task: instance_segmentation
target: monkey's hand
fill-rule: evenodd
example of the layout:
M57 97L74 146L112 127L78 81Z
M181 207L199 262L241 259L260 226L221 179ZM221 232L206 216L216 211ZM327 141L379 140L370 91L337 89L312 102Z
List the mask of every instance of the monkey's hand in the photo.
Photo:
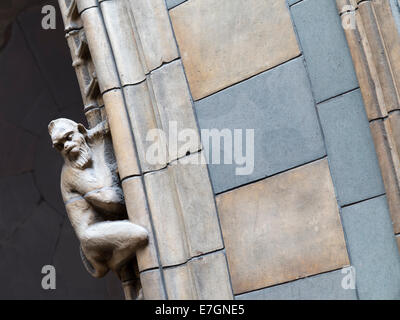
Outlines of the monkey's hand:
M106 188L98 189L87 193L84 197L92 206L103 213L120 215L125 214L125 206L124 199L121 188L111 187Z
M88 131L88 135L90 140L91 140L102 137L110 133L110 130L108 122L106 120L101 122L93 128L89 130Z

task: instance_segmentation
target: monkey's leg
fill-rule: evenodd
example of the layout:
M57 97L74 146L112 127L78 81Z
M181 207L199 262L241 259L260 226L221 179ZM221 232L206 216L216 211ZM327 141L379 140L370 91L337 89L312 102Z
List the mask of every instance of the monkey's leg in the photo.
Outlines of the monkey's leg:
M84 241L85 243L86 251L93 250L100 252L110 252L112 255L108 263L108 265L113 271L118 272L122 265L135 255L137 249L146 244L149 235L145 229L126 220L124 221L105 221L96 223L87 228L83 236Z

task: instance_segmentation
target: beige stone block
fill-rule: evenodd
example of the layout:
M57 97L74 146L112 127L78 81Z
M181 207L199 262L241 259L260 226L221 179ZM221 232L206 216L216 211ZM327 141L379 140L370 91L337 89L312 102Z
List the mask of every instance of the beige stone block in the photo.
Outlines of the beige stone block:
M128 6L130 6L130 13L132 26L135 31L136 37L139 43L138 44L144 63L144 68L147 74L164 63L172 61L178 57L178 52L170 23L166 6L164 0L154 0L150 1L146 0L127 0Z
M195 100L202 98L286 61L299 55L300 53L287 6L285 0L248 0L245 4L240 0L190 0L170 10L170 15L192 93Z
M362 19L364 29L365 29L366 40L370 48L371 54L371 63L373 63L377 71L377 76L382 89L385 106L385 108L388 112L392 110L400 108L398 94L397 96L394 80L392 77L392 73L390 65L386 55L386 51L385 44L381 35L380 27L376 19L376 13L372 4L371 1L360 2L358 11Z
M152 216L160 253L161 264L167 266L181 264L193 257L220 249L223 247L216 210L214 203L212 190L209 180L206 165L182 164L183 159L175 163L171 164L166 169L156 172L145 174L145 182ZM185 158L185 160L193 160L197 157L201 156L204 162L203 154L198 153Z
M166 288L168 299L173 300L232 300L233 298L225 256L221 251L194 259L183 265L164 269Z
M368 41L366 41L366 35L360 15L358 11L351 13L346 13L342 14L342 21L346 23L355 17L356 19L356 29L348 28L344 30L346 35L352 57L360 86L363 99L368 118L370 120L386 116L387 114L383 93L376 68L372 61L373 60L371 50Z
M188 153L194 153L201 149L201 143L189 93L181 63L179 61L175 61L160 68L149 75L146 80L138 84L124 87L125 96L135 138L142 171L146 172L158 170L164 167L170 162L184 156ZM189 129L192 134L192 139L184 135ZM155 148L157 142L160 142L159 147ZM154 155L155 153L156 157L146 157ZM170 140L174 142L169 144Z
M147 271L143 272L140 274L140 278L143 290L143 294L144 300L164 300L166 299L165 294L162 283L160 272L157 268L156 270Z
M113 57L112 51L107 37L107 33L102 20L100 9L97 7L93 7L84 11L81 16L83 21L84 26L89 47L92 59L95 67L101 93L120 86L117 72Z
M122 85L126 85L139 83L145 79L145 74L139 54L134 33L134 29L132 31L129 14L129 7L126 6L126 2L121 0L115 1L105 1L101 3L101 9L114 55L121 82Z
M126 205L130 221L145 228L149 234L148 245L142 248L137 251L137 256L139 271L147 270L158 267L158 263L154 237L150 218L150 214L147 205L146 198L143 186L143 182L141 177L135 177L124 180L122 183L122 187L124 192Z
M223 252L215 253L196 258L189 262L192 274L194 275L194 280L197 291L198 300L233 300L233 293L230 281L226 257Z
M158 112L154 108L148 81L144 81L136 85L128 86L123 89L125 94L127 107L131 122L141 166L143 172L158 170L167 166L167 150L166 139L162 140L161 133L157 129L162 129L162 125L158 123L156 115ZM157 157L147 157L147 154L153 154L150 149L154 145L159 142L158 152L156 153Z
M205 163L204 154L198 153L186 157L171 164L168 169L176 186L176 190L181 208L191 257L198 256L202 254L223 248L223 245L215 203L214 196L209 178L207 168L205 164L190 164L193 163Z
M146 187L149 205L152 217L158 245L161 264L167 266L181 264L187 261L190 257L186 239L184 224L182 220L182 210L176 192L176 188L170 176L168 169L163 170L151 173L145 174L144 178Z
M130 125L124 102L123 96L120 89L117 89L106 92L103 96L106 111L112 137L113 141L117 141L117 143L113 143L115 155L117 160L120 178L123 179L129 176L139 175L140 171L137 158L133 136L131 132ZM87 9L84 13L91 10L93 9Z
M238 294L312 275L337 269L349 264L347 251L337 203L327 161L323 159L312 163L217 196L217 205L219 212L228 261L235 294Z
M379 27L381 35L384 41L387 58L389 62L392 73L393 80L397 90L400 90L400 37L399 32L396 26L391 7L390 1L380 0L373 0L373 5L376 18L379 22ZM399 102L399 95L397 92L397 99ZM400 105L398 102L397 109Z
M183 69L182 62L178 60L164 66L151 73L150 78L156 113L158 115L163 131L167 134L168 140L173 139L177 142L176 147L169 146L168 162L170 162L184 156L188 153L195 153L201 149L201 142L195 118L189 91ZM188 139L184 134L189 130L194 133L193 139ZM179 135L174 137L174 131Z
M197 292L192 274L188 264L185 264L180 266L164 269L164 275L167 294L169 300L197 300L198 298Z
M389 208L392 217L394 232L396 233L400 233L400 169L399 156L395 142L393 139L392 128L391 129L392 124L391 120L377 120L370 122L370 127L374 141L375 147L377 154L385 187ZM395 128L396 132L399 129Z

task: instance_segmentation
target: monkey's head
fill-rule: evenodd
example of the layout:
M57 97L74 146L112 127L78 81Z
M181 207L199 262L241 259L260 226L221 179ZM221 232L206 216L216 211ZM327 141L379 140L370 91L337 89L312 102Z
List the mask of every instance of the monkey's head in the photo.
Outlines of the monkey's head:
M71 120L63 118L51 121L48 127L49 133L52 139L53 147L61 153L66 163L70 163L75 167L83 169L90 163L92 156L91 149L86 138L88 137L86 128L82 124L78 124Z

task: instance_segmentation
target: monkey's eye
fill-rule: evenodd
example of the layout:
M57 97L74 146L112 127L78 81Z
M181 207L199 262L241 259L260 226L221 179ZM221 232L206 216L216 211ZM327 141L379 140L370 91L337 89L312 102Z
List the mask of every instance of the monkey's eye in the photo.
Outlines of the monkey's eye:
M66 140L71 141L72 139L72 133L71 133L67 136Z
M58 143L53 146L58 150L62 150L63 148L63 144L62 143Z

